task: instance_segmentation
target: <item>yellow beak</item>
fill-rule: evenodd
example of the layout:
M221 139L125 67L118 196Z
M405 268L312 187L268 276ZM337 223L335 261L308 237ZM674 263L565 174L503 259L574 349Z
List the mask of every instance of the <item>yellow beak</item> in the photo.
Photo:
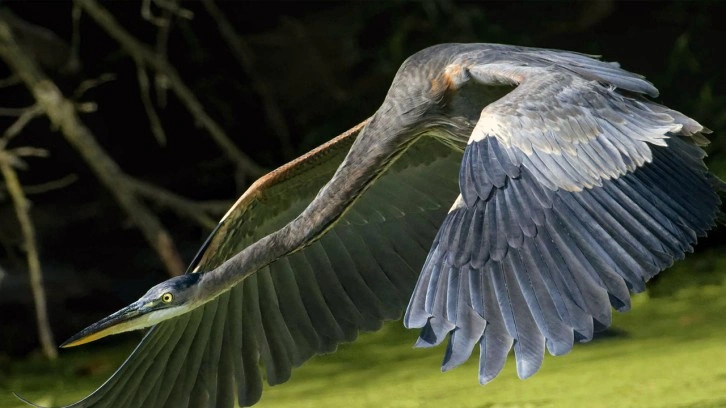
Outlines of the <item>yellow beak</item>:
M136 321L139 317L144 315L144 310L149 311L139 300L90 326L73 336L64 343L59 346L62 348L67 348L85 344L110 335L120 333L126 331L137 329L139 325Z

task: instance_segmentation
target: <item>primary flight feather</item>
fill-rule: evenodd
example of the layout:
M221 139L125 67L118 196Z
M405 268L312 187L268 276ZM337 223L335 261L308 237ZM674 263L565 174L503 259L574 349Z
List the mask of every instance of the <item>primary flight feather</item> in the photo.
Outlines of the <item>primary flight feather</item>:
M442 369L458 367L479 346L479 382L488 383L500 373L510 349L514 348L518 375L524 379L539 370L546 349L553 355L565 354L576 341L590 341L594 332L610 325L611 307L623 312L630 307L630 292L642 292L646 281L684 255L714 225L719 212L721 183L703 164L706 129L691 118L648 99L658 95L652 83L613 64L570 52L490 44L443 44L417 52L402 64L381 107L366 121L320 147L268 174L253 184L223 218L191 266L189 274L156 285L137 302L79 333L63 345L72 346L122 331L154 326L118 371L94 393L71 407L215 407L250 406L261 398L263 376L272 385L288 380L292 369L316 354L333 351L340 342L354 340L360 330L377 330L384 320L398 319L405 310L404 325L421 330L418 346L433 346L449 338Z

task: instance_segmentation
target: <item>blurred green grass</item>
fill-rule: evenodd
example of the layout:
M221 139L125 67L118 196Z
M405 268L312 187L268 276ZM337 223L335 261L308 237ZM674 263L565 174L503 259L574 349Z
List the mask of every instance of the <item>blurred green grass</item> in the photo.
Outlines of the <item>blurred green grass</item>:
M706 251L671 269L650 293L634 297L632 312L614 315L614 336L579 345L568 355L560 357L547 356L540 372L526 381L517 379L512 355L500 377L484 387L477 384L477 358L473 357L466 365L446 373L440 373L439 366L444 350L443 346L430 350L411 349L417 333L402 328L400 322L389 322L379 332L362 334L355 343L342 345L336 353L317 357L294 372L291 381L279 386L266 388L259 407L543 407L726 407L726 318L726 287L713 276L721 277L726 263L716 251ZM0 377L0 407L14 408L25 406L12 396L13 391L43 406L65 404L78 400L104 381L122 361L135 344L132 339L115 345L105 345L62 351L58 362L49 363L34 355L22 361L3 362Z

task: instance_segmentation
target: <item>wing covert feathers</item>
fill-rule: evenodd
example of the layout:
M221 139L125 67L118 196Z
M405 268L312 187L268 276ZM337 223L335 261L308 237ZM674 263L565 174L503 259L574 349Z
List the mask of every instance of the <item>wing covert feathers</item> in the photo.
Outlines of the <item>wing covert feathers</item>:
M601 185L576 191L554 188L540 182L538 175L493 136L468 144L460 170L461 199L451 209L436 237L413 294L404 321L406 327L422 327L418 346L438 345L450 333L443 365L445 371L465 361L476 343L480 344L480 382L485 383L497 376L513 344L519 377L527 378L541 367L545 346L552 355L564 354L572 348L574 341L590 341L594 331L609 326L611 318L611 306L622 312L630 307L629 291L641 292L646 281L691 250L696 239L712 227L719 212L720 200L711 185L712 180L701 160L704 155L699 148L679 137L668 138L665 146L651 146L652 159L635 170L620 177L602 181Z
M622 312L630 307L630 292L644 291L646 281L691 250L697 239L714 226L719 213L718 180L707 172L700 147L707 129L685 115L649 101L637 94L657 95L657 90L641 77L606 63L573 53L521 48L516 51L494 48L488 51L475 50L455 58L446 70L457 73L458 86L472 80L482 85L517 84L517 88L484 108L471 134L459 171L460 194L440 228L413 293L404 320L405 326L422 328L417 346L439 345L450 334L442 368L447 370L466 361L476 342L480 344L480 383L485 383L497 376L510 349L514 347L518 376L526 379L541 367L545 347L553 356L568 352L576 341L586 341L611 322L611 306ZM498 52L498 59L491 62L491 52Z

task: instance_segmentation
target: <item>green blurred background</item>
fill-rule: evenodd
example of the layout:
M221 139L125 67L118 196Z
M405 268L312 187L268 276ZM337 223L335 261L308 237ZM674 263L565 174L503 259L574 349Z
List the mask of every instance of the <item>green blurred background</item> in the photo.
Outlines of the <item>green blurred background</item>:
M218 24L199 2L180 3L194 15L193 19L174 18L167 33L143 18L141 2L102 3L131 34L157 50L163 42L166 57L208 112L255 162L269 170L320 144L369 116L379 105L398 66L408 56L426 46L444 42L493 42L573 50L598 55L648 77L662 92L656 100L697 119L712 130L708 164L716 174L726 178L726 87L724 55L726 2L486 2L428 1L422 2L222 2L218 5L246 46L247 69L242 68L221 35ZM518 381L511 363L493 384L481 388L476 382L476 360L445 375L438 372L443 350L411 350L416 334L395 322L332 355L317 358L293 374L292 382L265 392L261 406L397 406L535 407L544 406L656 406L689 407L726 406L725 293L724 227L700 242L696 253L650 282L647 294L635 298L633 312L615 317L614 328L602 339L577 348L567 357L547 358L542 370L530 380ZM239 172L170 92L151 91L168 140L162 145L154 138L140 96L135 65L125 52L87 16L80 16L78 56L73 55L72 2L0 2L0 10L27 24L20 37L48 74L69 97L86 80L113 72L115 79L90 90L80 100L96 102L98 110L81 118L125 172L194 200L220 202L217 217L254 180ZM29 158L20 178L27 187L71 176L73 182L63 188L30 194L48 295L51 326L58 341L135 299L151 285L168 276L159 260L85 162L44 119L37 119L12 141L12 147L33 146L49 150L47 158ZM10 200L0 188L0 267L6 274L0 283L0 407L21 406L10 394L12 390L48 406L71 402L98 385L114 370L141 336L137 334L118 336L78 350L62 351L60 360L48 363L39 353L22 239ZM150 204L170 233L187 263L210 230L154 203ZM18 108L33 104L27 89L17 85L0 88L0 108ZM1 116L0 129L6 129L16 118ZM164 11L151 2L151 13L164 17ZM269 115L269 103L281 116L276 119ZM11 73L0 63L0 79Z

